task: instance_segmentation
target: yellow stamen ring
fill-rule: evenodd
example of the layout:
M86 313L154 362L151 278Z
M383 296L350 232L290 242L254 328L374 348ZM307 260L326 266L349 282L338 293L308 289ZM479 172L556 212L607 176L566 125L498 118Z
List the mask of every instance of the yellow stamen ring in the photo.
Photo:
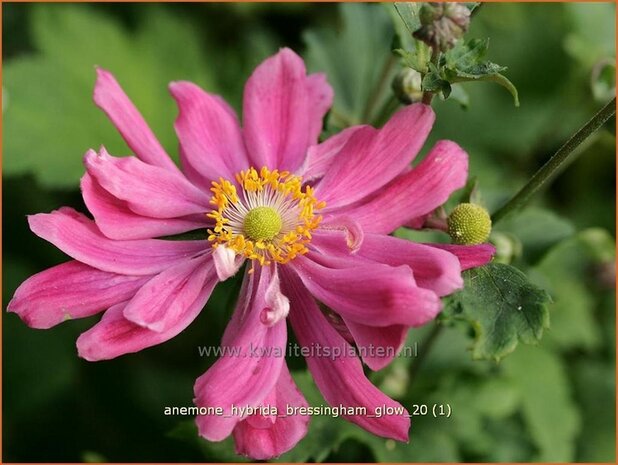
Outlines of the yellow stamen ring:
M223 245L251 260L256 260L262 265L268 265L274 262L285 264L297 256L308 253L307 247L312 237L312 231L316 229L322 220L321 216L316 214L317 210L324 208L325 203L317 200L311 187L302 185L302 178L286 171L270 170L264 166L259 172L253 168L237 173L236 179L241 189L240 196L234 184L222 178L212 184L211 191L213 195L210 202L215 208L206 215L215 221L215 226L209 233L208 239L213 243L213 247Z

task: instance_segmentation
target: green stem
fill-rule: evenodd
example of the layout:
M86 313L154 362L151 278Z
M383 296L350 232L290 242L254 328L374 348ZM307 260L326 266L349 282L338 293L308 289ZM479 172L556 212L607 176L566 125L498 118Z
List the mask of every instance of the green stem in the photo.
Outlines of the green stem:
M444 325L436 322L428 336L421 344L419 348L418 355L415 360L411 364L409 370L409 379L408 390L415 380L420 369L425 359L444 327Z
M520 209L527 204L534 194L547 183L555 177L561 167L570 162L577 156L575 149L606 122L616 111L616 97L608 103L591 119L580 129L541 167L521 190L504 205L492 215L492 222L495 224L509 214Z
M432 49L432 53L431 57L430 62L437 67L438 67L440 56L440 51L435 45ZM433 98L435 94L432 92L423 92L422 102L423 104L430 105ZM424 74L423 77L424 79Z

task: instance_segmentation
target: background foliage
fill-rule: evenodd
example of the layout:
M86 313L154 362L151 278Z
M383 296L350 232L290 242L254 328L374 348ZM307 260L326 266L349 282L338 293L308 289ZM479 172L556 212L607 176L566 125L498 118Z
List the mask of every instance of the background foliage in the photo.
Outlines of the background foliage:
M3 307L22 280L66 258L28 231L24 215L70 205L85 211L78 192L82 153L104 143L111 153L125 155L129 150L91 99L95 64L113 71L171 155L178 151L172 125L177 112L165 86L170 80L188 79L222 95L238 109L244 81L255 65L284 45L301 52L312 70L325 71L337 94L326 132L360 122L380 123L391 110L389 85L400 64L389 52L395 33L392 11L381 5L291 4L79 4L36 5L3 4ZM488 344L474 345L469 321L445 311L444 328L418 371L410 367L417 360L397 359L389 369L372 375L377 385L407 405L449 403L454 411L450 418L414 417L409 445L376 438L340 419L313 417L309 435L281 461L614 461L615 441L615 135L612 122L584 145L580 158L526 211L501 223L492 237L501 252L498 261L515 264L551 296L550 327L539 345L520 345L499 363L471 359ZM29 330L12 314L3 314L3 456L5 461L237 461L229 441L213 444L197 439L191 420L163 416L163 406L191 404L193 382L214 360L198 357L198 345L218 344L239 283L233 280L218 287L204 312L186 332L164 345L109 362L89 363L77 358L73 340L98 318L70 322L48 331ZM505 73L518 89L522 106L515 108L511 96L498 86L478 83L463 84L471 102L465 111L453 100L433 102L438 118L429 144L440 137L456 140L470 153L471 172L480 182L483 202L494 211L584 122L610 97L614 70L601 64L615 59L614 4L594 4L486 4L475 12L468 38L492 38L487 58L509 68ZM291 360L298 383L311 404L323 404L300 360ZM425 340L433 328L412 331L409 344ZM427 237L426 233L401 232L408 238Z

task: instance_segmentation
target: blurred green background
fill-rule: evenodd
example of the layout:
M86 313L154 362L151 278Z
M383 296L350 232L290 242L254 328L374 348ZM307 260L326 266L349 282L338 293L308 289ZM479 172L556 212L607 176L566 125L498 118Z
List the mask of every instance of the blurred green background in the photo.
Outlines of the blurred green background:
M3 308L23 279L67 258L28 231L25 215L70 205L85 212L78 190L82 153L103 143L116 156L130 152L91 99L95 64L112 70L171 155L178 151L172 125L177 111L165 88L170 80L187 79L223 96L239 110L244 81L256 64L285 45L302 54L312 71L325 71L336 92L335 111L347 122L376 122L375 105L389 100L389 80L399 65L388 54L395 33L389 5L285 4L4 4L3 9ZM390 368L372 376L377 385L407 405L449 403L453 410L452 418L413 417L410 445L375 438L340 419L313 417L310 434L281 461L615 461L615 123L613 119L582 146L578 160L522 214L501 223L493 239L521 249L511 260L552 295L551 328L538 346L520 346L500 363L472 360L468 352L473 330L459 323L446 327L411 384L409 359L397 359ZM49 331L29 330L15 315L3 313L3 458L5 462L154 461L237 461L229 441L214 445L198 439L190 419L163 416L163 406L191 405L193 382L214 360L199 357L197 345L218 344L240 283L235 279L218 286L205 311L188 330L164 345L112 361L89 363L77 358L73 340L99 318L68 322ZM615 68L614 4L513 4L484 4L474 15L468 37L490 37L489 59L509 68L506 74L519 89L521 106L515 109L510 96L497 85L477 83L465 84L471 100L466 110L451 100L434 102L438 118L430 142L442 137L455 140L470 153L471 174L477 176L485 203L492 211L524 184L531 174L614 93ZM312 404L323 403L305 372L302 360L290 360L300 386ZM413 330L409 343L423 341L429 329ZM325 132L334 132L343 121L331 114Z

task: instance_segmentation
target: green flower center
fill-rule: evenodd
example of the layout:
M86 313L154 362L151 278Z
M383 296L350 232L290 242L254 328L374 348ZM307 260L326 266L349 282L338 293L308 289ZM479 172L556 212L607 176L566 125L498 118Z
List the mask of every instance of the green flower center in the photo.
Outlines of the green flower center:
M461 203L450 214L447 221L448 227L448 232L452 239L457 244L468 245L484 243L487 240L491 232L491 220L487 211L481 206L469 203Z
M252 209L247 213L244 219L243 228L245 235L253 241L266 241L274 239L277 234L282 230L282 219L278 212L273 208L265 206L261 206Z

